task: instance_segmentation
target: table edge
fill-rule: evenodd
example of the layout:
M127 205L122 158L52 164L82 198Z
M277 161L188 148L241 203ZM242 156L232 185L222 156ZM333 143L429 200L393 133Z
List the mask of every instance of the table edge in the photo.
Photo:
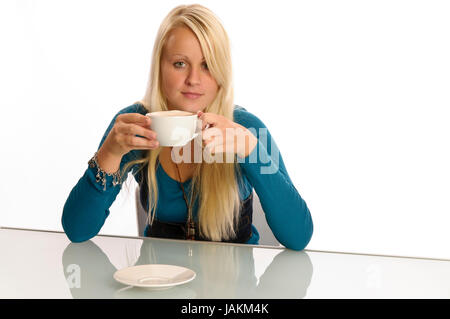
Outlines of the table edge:
M364 256L375 257L395 258L410 259L420 260L437 261L450 262L450 259L442 258L424 257L412 256L390 255L363 253L353 252L331 251L326 250L304 249L304 252L335 254ZM152 240L171 241L183 243L186 243L186 240L168 239L152 237L133 236L115 235L103 234L99 234L92 238L99 237L126 238L127 239L140 239L145 240L151 238ZM214 242L214 244L221 245L226 245L259 248L281 250L286 250L287 248L281 245L279 246L262 245L242 244L232 243L218 242ZM57 233L64 234L64 231L49 230L41 229L21 228L4 226L0 226L0 230L4 229L7 230L34 231L38 232ZM204 241L195 241L193 242L204 244L209 244L212 242Z

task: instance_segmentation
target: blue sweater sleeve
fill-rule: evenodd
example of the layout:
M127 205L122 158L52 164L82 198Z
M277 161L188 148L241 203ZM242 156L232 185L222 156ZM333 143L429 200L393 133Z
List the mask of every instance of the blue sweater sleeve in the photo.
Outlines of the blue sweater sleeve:
M275 142L266 126L261 120L251 113L242 108L235 112L235 121L250 130L258 139L258 144L246 159L238 158L242 170L254 188L259 198L267 220L268 224L277 240L283 245L288 248L296 250L301 250L305 248L311 239L313 231L313 224L311 215L307 205L293 184L289 176L278 148Z
M61 220L63 228L68 238L73 242L83 242L97 235L102 227L109 213L109 209L119 193L121 188L121 184L114 186L113 185L111 176L106 176L106 191L101 183L96 182L97 168L92 168L88 166L83 175L71 191L66 201L64 206ZM122 110L117 114L114 117L102 138L98 148L100 148L114 125L116 118L119 114L142 112L139 105L132 105ZM136 158L136 151L131 151L122 158L120 166L121 170L128 161ZM124 181L128 175L125 173Z

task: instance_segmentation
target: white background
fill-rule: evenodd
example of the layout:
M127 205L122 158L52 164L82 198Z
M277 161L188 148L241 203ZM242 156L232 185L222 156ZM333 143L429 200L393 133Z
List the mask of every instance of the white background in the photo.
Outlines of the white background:
M450 4L445 1L259 1L195 1L212 9L222 21L231 39L235 87L235 103L243 106L263 120L277 142L291 178L311 210L315 231L308 249L329 250L411 256L450 258L448 247L450 240L450 152L449 148L450 82ZM1 1L0 8L0 90L1 123L0 127L2 180L0 184L1 207L0 226L62 230L60 220L63 206L70 191L87 168L87 162L96 150L103 134L114 115L143 96L147 82L154 37L162 20L180 1L18 1ZM120 193L102 230L101 234L137 235L133 185Z

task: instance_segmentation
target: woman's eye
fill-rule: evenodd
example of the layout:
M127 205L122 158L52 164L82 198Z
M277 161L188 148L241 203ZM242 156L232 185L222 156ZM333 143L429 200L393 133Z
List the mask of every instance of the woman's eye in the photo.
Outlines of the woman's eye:
M176 68L180 68L183 66L179 64L184 64L184 62L180 62L182 61L178 62L175 62L174 65Z
M173 63L173 64L175 68L183 68L185 66L185 62L181 61L180 61ZM202 63L202 67L207 70L208 70L208 66L206 62L204 63Z

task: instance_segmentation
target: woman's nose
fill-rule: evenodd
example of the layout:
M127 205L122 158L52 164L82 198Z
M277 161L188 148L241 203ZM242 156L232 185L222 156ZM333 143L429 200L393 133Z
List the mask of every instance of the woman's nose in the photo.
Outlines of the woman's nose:
M195 85L200 84L200 71L195 68L191 68L189 72L188 76L186 80L189 85Z

